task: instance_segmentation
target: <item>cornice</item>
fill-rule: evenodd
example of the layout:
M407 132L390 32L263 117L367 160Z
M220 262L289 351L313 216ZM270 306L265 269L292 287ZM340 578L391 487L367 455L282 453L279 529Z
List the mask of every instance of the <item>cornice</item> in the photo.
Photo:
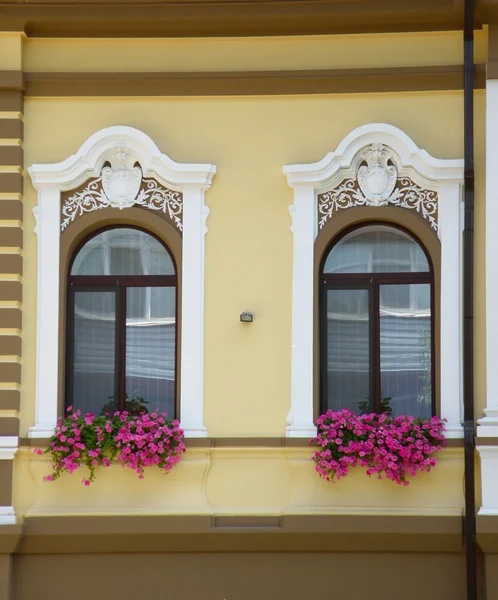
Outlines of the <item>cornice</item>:
M2 0L0 4L0 21L3 31L24 31L28 36L59 37L220 37L247 36L340 34L415 31L458 30L463 29L463 0L340 0L166 0L149 2L118 0L51 0ZM476 27L498 18L498 0L479 0L477 4Z
M72 72L40 72L0 71L0 91L23 91L26 97L117 96L214 96L320 94L407 92L423 91L463 90L463 65L437 65L437 66L302 70L193 72L122 72L118 73ZM485 86L485 65L475 64L475 87L482 90ZM488 63L488 78L493 76Z
M389 124L383 123L372 123L359 127L345 137L334 152L330 152L321 160L315 163L284 166L283 171L287 178L288 184L293 187L310 184L316 189L325 189L335 186L346 178L355 177L359 166L358 160L362 160L360 153L362 149L371 144L382 144L391 149L400 175L413 177L419 185L426 186L430 189L438 182L463 182L463 160L457 159L437 159L424 150L419 148L403 131Z
M64 191L75 189L91 177L98 177L104 164L112 152L119 148L125 148L133 158L140 161L144 177L157 178L165 184L177 189L182 189L192 187L205 189L209 188L216 170L215 165L177 163L161 152L151 138L141 131L127 126L113 126L99 131L86 140L75 154L56 164L32 165L28 170L36 190L51 188L55 186Z

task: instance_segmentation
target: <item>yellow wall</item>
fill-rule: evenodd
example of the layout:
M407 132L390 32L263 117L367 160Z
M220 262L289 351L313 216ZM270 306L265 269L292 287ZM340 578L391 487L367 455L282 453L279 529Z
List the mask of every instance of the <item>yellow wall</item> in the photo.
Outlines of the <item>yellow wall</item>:
M62 72L81 71L206 71L357 68L439 65L454 65L463 63L463 32L451 32L324 36L297 36L273 38L142 39L56 39L34 38L28 39L25 45L24 67L26 71L58 71ZM475 63L486 62L487 50L487 29L475 32Z
M18 70L22 68L23 49L23 45L25 38L24 34L13 32L0 32L0 70Z
M292 239L288 209L294 197L282 173L283 164L314 162L336 147L345 135L358 126L370 122L388 122L402 129L420 146L438 158L462 158L463 93L446 92L294 97L102 99L27 99L25 106L25 164L61 161L76 151L87 136L104 127L120 124L134 126L151 136L163 151L179 162L209 162L218 165L213 187L207 192L206 201L211 210L206 241L205 302L205 423L211 436L283 436L290 403L291 297ZM25 212L23 355L21 426L24 435L33 421L34 412L36 283L36 241L31 213L37 197L26 177ZM477 117L476 296L476 398L478 413L484 406L484 226L483 119L484 95L477 94ZM242 310L252 310L257 316L252 326L240 325L238 317Z
M205 295L205 422L210 436L233 437L284 436L290 399L292 237L288 208L294 197L282 173L282 165L318 161L358 125L382 121L401 128L422 148L438 158L463 158L463 94L459 92L216 98L27 98L25 104L25 164L59 162L75 152L93 132L112 125L129 125L146 132L174 161L216 164L217 174L205 198L210 211L206 241ZM51 468L47 458L34 457L26 447L16 457L14 502L18 514L159 513L272 514L322 512L372 512L388 514L460 514L462 507L463 450L444 450L434 474L421 474L407 491L389 482L370 480L359 469L335 486L320 481L310 462L311 450L291 448L191 449L167 479L151 468L143 482L136 482L135 474L115 467L98 473L97 485L82 489L79 475L67 476L50 486L40 480ZM92 40L25 39L23 68L28 71L239 70L407 66L462 63L462 35L458 32L439 33L266 39L146 40ZM38 199L26 175L25 194L21 437L34 422L36 319L36 242L32 210ZM476 91L476 260L475 381L476 415L485 407L485 238L484 233L485 93ZM19 68L21 38L0 37L0 69ZM476 62L486 61L487 31L477 32ZM247 327L238 322L243 309L256 312L255 322ZM1 50L11 44L18 60L6 59Z
M235 515L330 514L461 515L464 504L463 489L463 449L446 449L439 455L436 469L432 473L419 473L409 487L398 486L391 481L368 478L362 468L352 469L347 477L334 484L320 480L310 460L311 451L305 448L240 448L190 449L167 477L157 468L148 468L142 481L129 469L123 469L118 465L97 469L97 480L88 488L81 485L81 478L88 474L84 468L72 475L65 475L53 483L44 483L41 479L52 471L49 457L35 457L27 447L16 456L14 502L16 513L30 516L53 515L123 514L216 514Z

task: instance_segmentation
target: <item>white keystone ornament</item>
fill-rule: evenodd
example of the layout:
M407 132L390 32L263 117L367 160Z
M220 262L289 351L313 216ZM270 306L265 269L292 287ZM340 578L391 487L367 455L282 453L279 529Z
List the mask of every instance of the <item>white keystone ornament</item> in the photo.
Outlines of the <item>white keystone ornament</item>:
M111 207L122 209L133 206L137 197L140 187L142 179L142 171L140 167L134 166L132 157L125 147L119 147L111 154L110 167L107 166L102 169L102 186Z
M392 155L389 149L384 145L380 143L374 143L370 145L361 153L360 158L367 161L367 165L362 165L358 170L357 178L359 187L367 200L367 205L378 206L382 206L387 205L390 197L395 187L397 180L397 169L393 164L389 165L388 162Z

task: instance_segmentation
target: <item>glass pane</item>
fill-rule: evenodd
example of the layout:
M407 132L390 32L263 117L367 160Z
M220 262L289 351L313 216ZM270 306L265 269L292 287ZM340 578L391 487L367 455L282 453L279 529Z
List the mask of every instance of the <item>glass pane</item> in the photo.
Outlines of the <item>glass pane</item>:
M374 225L355 230L345 236L332 248L325 262L324 273L361 273L402 272L426 272L430 271L428 262L423 250L409 235L397 229L382 225Z
M92 412L98 416L103 410L110 411L115 410L114 398L115 370L115 293L111 291L76 291L74 299L74 356L73 379L73 393L72 402L74 409L79 409L84 413Z
M133 289L133 293L127 293L127 303L126 310L127 318L134 319L143 319L147 318L147 309L149 304L148 299L150 296L151 287L137 287Z
M127 294L126 337L126 392L128 399L134 399L139 402L145 401L145 406L149 412L156 410L165 411L169 417L174 417L175 379L175 366L176 350L175 346L176 316L175 287L162 287L132 288L126 289ZM135 308L146 298L146 302L143 314L137 315Z
M89 240L80 250L76 256L72 266L71 275L174 275L175 271L173 263L169 254L159 241L147 233L132 228L115 228L98 234Z
M394 416L406 414L423 417L430 417L432 413L432 380L431 297L431 284L405 284L401 285L380 285L380 315L381 393L385 406L390 406Z
M369 292L365 289L328 289L327 294L327 374L328 408L336 411L347 408L355 412L367 412L371 411L370 396L370 370L369 366L370 348L369 315Z
M144 270L142 264L141 249L138 247L134 248L122 246L111 246L107 249L109 269L109 275L142 275Z
M91 240L79 252L74 262L72 269L72 274L83 275L87 275L104 274L104 255L101 248L96 246L91 245Z

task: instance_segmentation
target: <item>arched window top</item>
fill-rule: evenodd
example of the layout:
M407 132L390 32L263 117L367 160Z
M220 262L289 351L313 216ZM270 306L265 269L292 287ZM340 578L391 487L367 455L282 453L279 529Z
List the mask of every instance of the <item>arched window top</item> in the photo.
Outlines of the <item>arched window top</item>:
M407 233L392 226L375 224L361 227L349 232L332 247L325 261L323 271L326 274L363 273L401 273L430 272L431 270L427 257L422 247Z
M98 276L109 275L113 276L124 275L132 276L145 275L175 275L175 269L172 258L164 246L153 236L140 230L129 227L120 227L103 231L87 240L77 253L72 264L70 275L75 276Z

